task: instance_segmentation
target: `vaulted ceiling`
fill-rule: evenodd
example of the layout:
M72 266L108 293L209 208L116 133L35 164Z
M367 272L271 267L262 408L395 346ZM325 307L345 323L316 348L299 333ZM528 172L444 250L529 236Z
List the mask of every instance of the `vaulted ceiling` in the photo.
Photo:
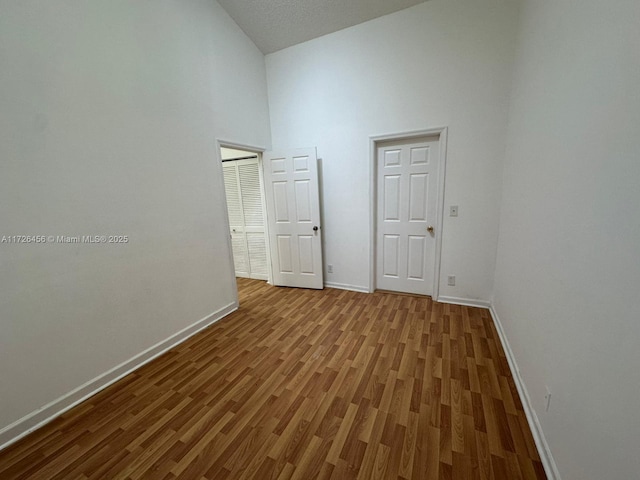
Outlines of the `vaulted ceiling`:
M419 4L426 0L218 0L222 6L265 55L296 44Z

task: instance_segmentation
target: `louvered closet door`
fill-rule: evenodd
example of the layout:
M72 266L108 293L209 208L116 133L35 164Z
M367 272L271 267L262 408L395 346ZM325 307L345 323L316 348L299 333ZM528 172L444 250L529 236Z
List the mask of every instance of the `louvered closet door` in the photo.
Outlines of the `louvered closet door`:
M223 162L223 170L228 213L233 255L236 276L249 278L249 263L245 237L244 232L244 218L240 193L240 184L238 178L237 167L233 161Z
M223 163L223 168L231 234L236 276L250 278L266 280L268 276L266 251L264 209L258 160L252 159L229 161Z

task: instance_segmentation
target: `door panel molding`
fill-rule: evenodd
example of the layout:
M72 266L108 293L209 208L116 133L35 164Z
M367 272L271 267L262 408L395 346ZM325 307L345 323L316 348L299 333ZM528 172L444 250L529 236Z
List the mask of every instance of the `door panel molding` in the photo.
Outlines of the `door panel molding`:
M441 256L442 250L442 234L444 214L444 203L448 126L442 126L427 129L376 135L369 136L370 150L370 232L369 259L370 263L369 292L373 292L376 288L376 268L382 268L376 264L377 246L376 242L377 230L377 155L378 147L384 142L405 140L409 141L422 137L437 136L439 141L439 163L437 183L435 233L435 248L433 268L433 289L432 298L438 301L440 286ZM412 153L411 163L428 163L433 152L421 150ZM385 164L399 161L392 154L384 158Z

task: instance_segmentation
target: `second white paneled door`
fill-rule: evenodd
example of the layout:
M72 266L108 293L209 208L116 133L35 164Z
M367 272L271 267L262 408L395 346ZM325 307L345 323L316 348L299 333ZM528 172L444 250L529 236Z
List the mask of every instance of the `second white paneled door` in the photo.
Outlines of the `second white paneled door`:
M266 152L263 156L266 201L269 222L268 226L271 250L273 281L275 285L319 289L323 289L323 271L320 220L320 207L316 150L312 148L283 151Z
M435 136L415 139L377 143L377 208L376 259L376 287L380 289L417 294L432 295L433 289L439 150L439 138Z

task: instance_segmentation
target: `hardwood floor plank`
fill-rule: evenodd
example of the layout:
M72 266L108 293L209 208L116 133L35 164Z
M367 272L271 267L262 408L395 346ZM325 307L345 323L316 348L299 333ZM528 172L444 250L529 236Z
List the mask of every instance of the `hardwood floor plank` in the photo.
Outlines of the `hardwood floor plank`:
M435 303L427 297L380 292L369 294L330 289L321 291L272 287L261 281L238 279L240 309L99 393L0 453L0 479L170 479L203 480L244 479L368 479L536 480L546 478L497 333L487 310Z
M362 480L369 479L381 479L390 478L386 474L389 462L390 452L390 447L379 443L376 455L372 465L372 470L369 476L361 476Z

